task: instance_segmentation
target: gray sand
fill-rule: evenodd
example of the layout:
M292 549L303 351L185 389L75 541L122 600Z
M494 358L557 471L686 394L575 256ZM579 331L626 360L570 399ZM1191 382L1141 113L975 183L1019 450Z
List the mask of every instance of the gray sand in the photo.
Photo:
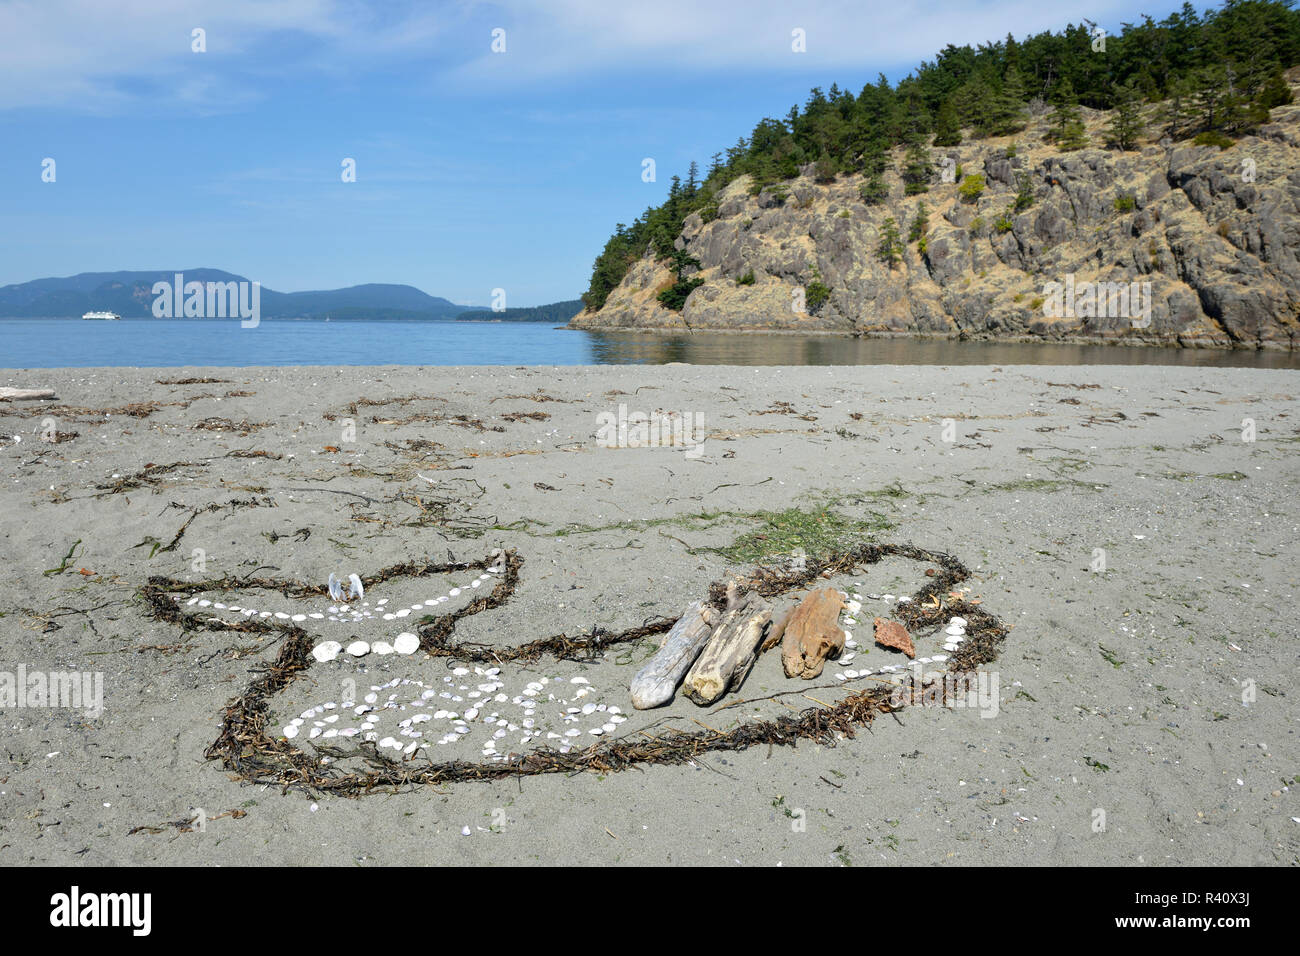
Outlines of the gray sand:
M1300 379L1294 371L1152 367L982 367L730 368L726 367L121 369L0 372L0 385L56 388L58 403L0 403L4 490L0 555L11 581L0 601L1 672L101 671L103 715L61 707L3 708L4 761L0 768L0 864L367 864L419 863L1066 864L1295 864L1300 858L1296 708L1295 550ZM761 514L830 506L840 529L950 552L972 568L971 591L1013 628L997 663L997 716L971 709L909 708L832 747L760 748L607 775L531 777L346 799L245 785L202 755L217 734L220 712L275 650L275 640L219 631L188 634L150 619L135 591L152 574L194 580L258 572L314 582L412 559L478 559L500 544L525 557L519 593L505 608L467 619L455 638L502 644L673 615L742 563L727 548L764 527L776 548L791 542ZM774 652L764 657L739 693L704 711L680 699L661 712L633 713L626 685L653 648L642 644L587 665L550 661L502 669L510 695L541 676L570 696L580 675L596 690L585 700L623 708L618 735L658 726L716 726L800 709L845 694L834 663L806 688L784 678ZM374 656L317 665L272 705L276 727L312 704L341 701L344 679L369 687L404 676L441 689L446 661ZM701 414L709 437L695 458L676 448L601 448L598 414L628 410ZM910 594L925 581L918 564L892 560L831 583L867 594ZM407 606L464 581L420 578L372 586L365 599ZM870 646L870 619L890 606L867 598L856 632L869 668L898 657ZM338 638L393 636L391 621L314 625ZM203 832L127 832L189 817L196 806L215 818ZM179 461L152 484L112 492L113 477ZM187 403L104 419L87 411L146 401ZM224 600L288 608L291 598L265 593ZM433 756L481 760L478 746L450 744ZM241 432L193 426L213 418L264 426ZM349 401L412 396L423 400L345 409ZM40 442L47 415L70 441ZM161 386L156 379L218 377L219 383ZM210 505L166 551L193 508ZM283 457L221 457L233 450L269 451ZM559 731L559 703L537 709ZM356 441L344 442L345 418L356 419Z

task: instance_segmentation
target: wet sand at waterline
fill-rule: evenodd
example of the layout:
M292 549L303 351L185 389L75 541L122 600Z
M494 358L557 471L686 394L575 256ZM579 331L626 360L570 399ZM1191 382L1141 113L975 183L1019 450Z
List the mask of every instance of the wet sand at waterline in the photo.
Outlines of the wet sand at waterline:
M57 390L57 402L0 402L0 556L10 580L0 603L0 706L7 760L0 772L0 864L660 863L664 864L1295 863L1300 855L1294 679L1298 671L1295 613L1300 381L1291 370L1095 366L732 368L678 367L58 369L0 373L0 385ZM558 634L620 631L676 614L731 574L866 540L950 553L969 569L965 593L1011 628L997 660L983 668L998 682L992 707L905 707L838 741L701 753L692 763L596 773L527 776L348 797L249 784L203 756L221 732L224 711L280 652L287 630L193 629L158 620L139 592L151 577L219 586L176 593L181 612L216 621L286 621L322 641L387 643L497 584L483 569L375 580L374 572L405 563L478 561L500 546L523 558L516 590L502 606L462 618L451 639L503 648ZM416 653L341 655L312 665L267 703L267 728L288 750L330 746L338 772L365 771L365 757L344 752L372 732L417 748L406 760L492 762L536 747L593 748L610 739L735 726L836 704L906 660L871 643L871 621L926 584L926 563L890 558L825 582L863 598L852 624L857 656L806 682L785 679L775 650L764 655L739 691L704 709L679 697L662 710L635 712L627 685L655 648L654 640L612 647L596 659L472 664ZM699 446L618 447L605 426L640 414L690 416L705 439ZM102 679L102 713L2 694L23 677L69 673ZM347 609L325 594L239 586L263 578L323 588L330 574L359 574L367 592ZM939 657L942 635L918 634L918 656Z

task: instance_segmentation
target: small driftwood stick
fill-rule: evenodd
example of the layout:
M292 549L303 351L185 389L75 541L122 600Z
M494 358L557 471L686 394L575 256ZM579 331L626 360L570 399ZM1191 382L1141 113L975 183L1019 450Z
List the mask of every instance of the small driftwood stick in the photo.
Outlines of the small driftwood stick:
M17 400L32 400L55 399L56 395L55 390L43 389L22 389L10 387L0 387L0 399Z
M749 593L719 620L707 645L688 673L683 683L683 693L699 706L708 706L743 683L759 654L759 647L771 618L771 607L757 594Z
M686 673L708 642L716 612L702 600L691 603L668 634L659 651L636 675L631 682L631 696L634 707L641 709L653 708L669 702Z
M760 653L765 653L780 643L783 635L794 609L792 606L775 617L762 644Z
M800 677L806 680L820 675L828 658L837 658L843 650L846 634L838 625L838 618L844 602L840 592L831 588L822 588L809 595L792 612L786 624L782 642L782 662L786 677Z

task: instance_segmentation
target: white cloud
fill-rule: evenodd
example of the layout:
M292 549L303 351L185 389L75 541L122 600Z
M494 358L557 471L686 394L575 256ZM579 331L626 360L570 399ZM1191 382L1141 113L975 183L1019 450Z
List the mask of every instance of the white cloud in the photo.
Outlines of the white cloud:
M653 0L498 0L492 3L451 0L145 0L0 0L0 109L27 106L113 112L146 101L202 110L235 108L257 96L267 76L360 75L371 69L412 64L420 86L482 89L580 80L609 72L641 73L649 84L670 72L872 70L881 65L915 64L949 44L972 44L1064 26L1064 9L1034 0L901 0L887 4L826 0L799 3L788 0ZM1082 13L1116 31L1122 19L1138 19L1131 0L1099 0ZM190 38L195 26L207 30L207 54L191 53ZM490 53L491 29L506 29L507 53ZM806 32L807 53L791 52L791 33L797 28Z
M1084 15L1116 32L1122 19L1138 20L1132 1L1102 0L1079 12L1034 0L900 0L888 4L830 0L798 3L787 0L742 0L723 4L706 0L658 0L648 3L601 0L498 0L482 16L495 17L507 32L507 54L490 54L485 38L481 54L456 71L461 79L509 83L544 77L580 76L609 69L644 71L648 84L676 69L699 71L816 71L900 64L913 65L932 57L947 44L972 45L1064 27L1068 17L1080 23ZM804 31L806 53L792 51L793 30Z
M142 100L211 109L235 106L256 96L260 78L307 68L328 71L425 50L451 18L431 11L429 5L391 2L367 4L337 0L117 0L0 0L0 107L65 107L109 113ZM191 50L193 29L205 30L206 53Z

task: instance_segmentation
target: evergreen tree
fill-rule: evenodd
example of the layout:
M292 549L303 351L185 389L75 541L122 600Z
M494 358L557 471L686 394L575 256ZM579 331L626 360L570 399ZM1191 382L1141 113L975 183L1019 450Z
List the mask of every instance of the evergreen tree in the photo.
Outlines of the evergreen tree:
M1028 172L1022 172L1018 178L1018 190L1013 205L1013 212L1018 213L1032 206L1034 202L1034 198L1031 178Z
M932 175L932 165L928 151L919 144L914 144L908 148L904 158L904 168L901 174L905 184L905 195L914 195L928 191L928 185Z
M1227 67L1211 66L1201 71L1195 79L1194 105L1197 111L1200 128L1206 131L1222 131L1235 129L1240 125L1244 113L1242 99L1233 87L1233 75Z
M956 109L950 99L945 99L940 107L935 120L935 134L933 142L934 147L951 147L959 145L961 141L961 129Z
M875 173L868 176L860 188L860 196L866 205L878 205L888 197L888 189L879 173Z
M1161 118L1164 132L1173 139L1180 139L1186 136L1188 132L1195 115L1191 105L1191 87L1189 81L1179 80L1170 89L1168 98L1161 111Z
M928 216L926 206L923 200L918 203L916 215L911 224L908 237L908 242L916 242L924 237L928 228Z
M1082 121L1074 90L1068 79L1063 79L1058 88L1055 108L1048 118L1050 125L1048 139L1055 142L1061 151L1070 151L1080 149L1088 145L1086 129Z
M1073 151L1086 147L1089 143L1086 128L1080 117L1079 108L1075 105L1063 105L1056 108L1051 116L1053 127L1052 137L1055 141L1060 151Z
M1005 136L1023 129L1027 121L1024 86L1018 70L1013 66L1008 69L1000 87L991 97L981 118L982 122L980 132L986 136Z
M1120 89L1113 116L1107 128L1108 142L1121 150L1133 150L1137 148L1139 140L1145 131L1141 113L1141 104L1137 93L1130 85Z
M1263 85L1257 98L1257 103L1267 110L1293 102L1294 96L1280 69L1276 69Z
M891 271L901 262L904 249L897 224L893 217L887 217L882 226L881 237L876 252L878 259L887 264Z
M1053 110L1048 117L1048 132L1046 138L1049 142L1056 142L1064 135L1065 127L1068 123L1079 119L1078 100L1072 85L1068 79L1062 79L1057 85L1052 97Z

